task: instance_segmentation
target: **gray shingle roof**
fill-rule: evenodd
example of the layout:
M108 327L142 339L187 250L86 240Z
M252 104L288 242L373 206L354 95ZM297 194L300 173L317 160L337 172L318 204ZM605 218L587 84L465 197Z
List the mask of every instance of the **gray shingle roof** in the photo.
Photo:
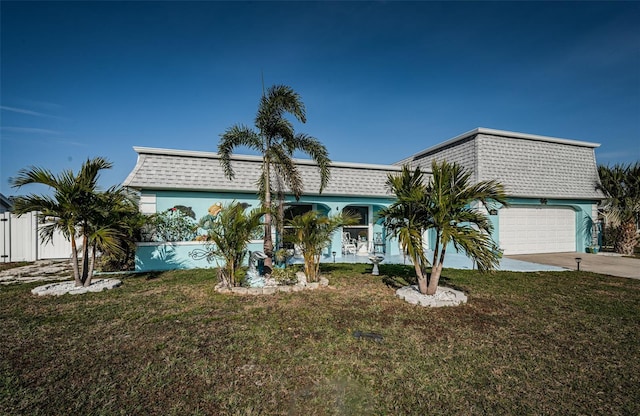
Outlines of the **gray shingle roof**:
M482 128L478 128L428 149L396 163L396 165L409 163L413 166L429 168L433 159L459 163L472 172L474 181L497 179L504 184L508 195L515 197L536 197L570 199L599 199L603 197L602 193L595 188L599 180L594 150L600 144Z
M234 180L228 180L224 174L219 155L215 153L138 147L133 148L139 154L136 166L124 181L125 186L140 189L184 190L242 192L256 192L262 158L257 156L236 155L232 156L232 165L235 175ZM392 197L385 186L388 173L397 172L401 169L397 166L347 163L331 163L331 180L321 195L351 196ZM303 178L305 195L319 194L320 178L316 165L308 160L295 160Z

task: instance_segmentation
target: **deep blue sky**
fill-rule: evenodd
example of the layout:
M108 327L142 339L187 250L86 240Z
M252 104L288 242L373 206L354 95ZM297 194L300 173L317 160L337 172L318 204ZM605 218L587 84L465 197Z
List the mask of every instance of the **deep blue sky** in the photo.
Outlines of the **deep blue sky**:
M132 146L143 146L216 151L220 133L235 123L252 124L262 89L262 74L266 85L288 84L301 94L307 108L308 122L296 128L323 141L334 161L390 163L474 128L485 127L602 143L596 153L599 164L640 161L640 3L634 2L473 2L336 2L324 3L290 2L227 3L213 2L0 2L1 19L1 180L0 193L16 195L8 181L22 168L35 165L57 172L67 168L77 169L87 157L104 156L116 164L113 170L103 173L103 187L122 182L137 161Z

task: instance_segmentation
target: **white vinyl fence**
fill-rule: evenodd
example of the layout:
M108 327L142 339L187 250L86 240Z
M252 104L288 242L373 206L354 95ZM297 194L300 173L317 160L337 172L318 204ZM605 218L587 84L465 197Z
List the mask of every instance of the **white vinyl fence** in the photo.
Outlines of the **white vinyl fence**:
M43 225L38 223L37 213L33 212L19 216L8 212L0 213L0 262L8 262L33 261L47 259L58 259L69 258L71 255L71 243L64 238L61 233L54 233L53 239L49 242L45 244L42 243L39 235L39 228Z

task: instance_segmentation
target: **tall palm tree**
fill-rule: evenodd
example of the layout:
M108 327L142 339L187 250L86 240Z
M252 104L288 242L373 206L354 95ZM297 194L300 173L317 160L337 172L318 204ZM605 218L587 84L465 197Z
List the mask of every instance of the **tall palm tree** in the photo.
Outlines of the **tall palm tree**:
M330 161L326 148L315 138L303 133L295 133L292 123L284 117L286 112L302 123L306 122L305 108L300 96L290 87L283 85L276 85L269 88L261 98L255 120L255 130L243 125L233 125L222 134L218 149L226 176L230 179L235 177L231 162L231 156L235 148L243 146L260 152L263 157L260 179L258 183L259 193L265 215L264 222L265 232L264 238L265 268L266 274L270 273L272 267L273 245L271 230L272 195L274 178L281 178L298 200L303 192L303 184L301 174L293 159L294 154L297 150L306 153L316 162L320 175L320 193L328 182L330 174L329 167Z
M434 160L432 164L432 176L425 184L422 173L417 167L412 173L406 165L400 176L395 178L390 175L387 184L399 199L383 211L386 226L390 229L391 235L397 236L401 244L414 263L421 293L431 295L436 293L444 262L448 244L452 242L456 250L462 250L475 261L481 271L491 270L499 264L500 254L495 243L491 238L493 227L486 215L472 205L476 203L488 204L494 201L506 206L507 202L503 186L496 181L484 181L474 184L470 182L471 174L455 163L451 164L445 161L439 163ZM422 237L427 229L434 229L436 234L431 273L427 280L425 269L428 262L424 251Z
M618 237L614 243L614 251L627 255L632 255L637 242L637 223L640 218L640 162L626 165L618 164L611 167L602 165L598 167L600 182L597 187L602 190L607 198L604 202L604 211L610 223L619 229Z
M19 197L14 200L14 210L18 215L33 211L39 211L41 219L49 223L42 228L41 237L44 241L51 241L54 232L58 230L71 242L73 275L76 286L89 286L91 282L89 262L89 255L90 239L95 230L96 208L99 204L100 193L97 184L100 170L111 168L112 163L103 158L100 157L85 161L76 175L70 170L66 170L56 176L49 170L36 167L21 170L13 181L13 186L18 188L30 184L42 184L52 189L53 196L31 194L27 196ZM83 253L82 271L79 266L77 237L81 237Z

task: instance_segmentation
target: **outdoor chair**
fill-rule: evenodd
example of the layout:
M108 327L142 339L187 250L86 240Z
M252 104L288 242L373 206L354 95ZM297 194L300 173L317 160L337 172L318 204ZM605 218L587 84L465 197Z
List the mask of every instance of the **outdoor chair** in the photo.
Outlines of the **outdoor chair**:
M357 245L355 239L352 239L349 232L343 232L342 245L342 253L345 254L356 254L357 249Z

